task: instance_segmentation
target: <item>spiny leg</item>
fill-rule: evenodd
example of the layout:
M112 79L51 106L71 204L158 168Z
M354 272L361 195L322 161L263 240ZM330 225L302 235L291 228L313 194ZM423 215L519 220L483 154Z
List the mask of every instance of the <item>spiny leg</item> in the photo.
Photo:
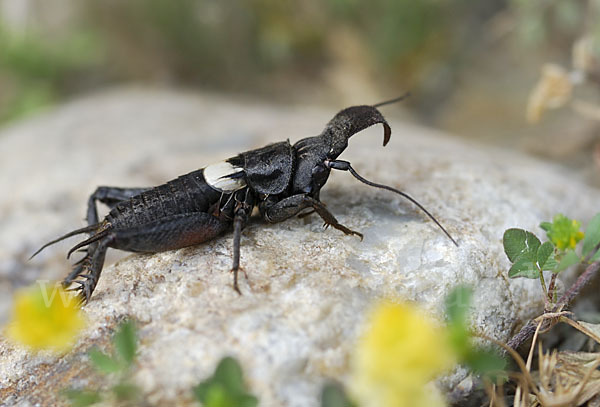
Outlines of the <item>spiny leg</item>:
M303 194L297 194L299 195L294 195L281 200L277 200L273 196L273 200L269 200L270 197L259 203L259 209L261 214L265 220L271 223L276 223L281 222L296 215L305 209L313 207L310 203L310 198Z
M234 227L233 236L233 262L231 272L233 272L234 278L233 287L236 292L241 295L241 292L238 285L238 275L240 259L240 246L242 230L247 222L248 218L248 212L245 208L241 208L236 211L234 218L233 229Z
M303 219L315 213L317 211L313 208L312 208L308 211L303 213L299 213L297 216L298 218ZM314 199L320 202L320 191L316 191L318 192L314 195L313 196ZM322 203L325 207L327 205L323 203Z
M359 237L363 241L363 236L360 232L354 231L339 223L333 214L327 210L323 203L316 201L313 202L313 207L317 213L323 219L325 228L331 226L336 229L341 231L347 235L355 235Z
M73 264L72 271L65 278L62 283L63 287L67 287L71 285L71 284L77 277L83 273L85 269L90 267L91 263L91 252L89 248L86 248L86 255L80 259L80 260Z
M254 207L254 195L249 193L248 188L244 191L240 190L233 194L236 206L233 223L234 230L233 249L233 262L231 271L234 275L233 287L236 292L241 295L241 292L238 285L238 276L240 257L240 251L241 233L247 222ZM245 270L244 274L247 279L247 277Z
M125 188L104 186L100 186L92 193L88 199L88 205L86 219L89 225L97 224L99 220L96 202L100 202L106 205L111 209L120 202L124 201L149 189L150 188ZM72 270L69 274L63 281L63 285L68 286L82 273L91 265L93 254L97 249L99 243L93 242L86 247L83 251L86 253L84 257L74 264ZM95 231L89 234L91 236L98 231Z
M63 286L67 286L89 267L91 267L95 253L100 242L106 238L111 236L111 229L103 224L97 227L95 234L90 234L91 236L84 241L79 243L69 250L67 256L67 260L72 253L82 247L85 247L86 255L74 264L73 269L63 281Z
M306 208L312 207L323 220L326 227L331 226L341 231L346 234L359 236L362 241L363 235L360 233L352 230L340 224L332 213L328 211L323 203L313 198L303 194L297 194L289 197L277 202L271 202L265 201L260 208L263 216L266 220L273 223L280 222L295 215Z
M63 282L63 286L68 286L74 283L80 285L71 290L79 291L79 295L84 303L88 302L98 282L103 266L107 248L114 239L114 235L109 234L94 245L93 252L90 248L87 255L76 268L80 268L80 272L76 275L72 272Z

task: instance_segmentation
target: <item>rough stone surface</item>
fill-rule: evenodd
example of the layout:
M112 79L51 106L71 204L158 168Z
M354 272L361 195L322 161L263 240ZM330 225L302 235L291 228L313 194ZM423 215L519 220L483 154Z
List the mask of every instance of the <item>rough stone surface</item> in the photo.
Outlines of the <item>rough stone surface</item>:
M209 375L222 355L233 355L243 363L249 384L264 406L317 406L319 390L327 378L345 380L348 376L348 359L366 311L374 300L388 295L418 301L433 313L441 311L444 296L457 284L471 284L476 290L473 315L475 328L504 341L521 322L542 308L537 281L509 280L500 238L505 228L517 226L541 232L536 226L559 211L587 222L597 209L600 193L578 182L565 170L515 153L467 146L436 132L391 120L393 135L389 147L381 148L382 128L372 128L352 138L344 156L365 177L406 190L436 215L461 244L457 249L433 224L406 201L384 191L369 189L344 173L334 173L322 193L322 199L342 223L365 234L364 241L324 228L316 216L269 225L257 220L248 226L242 239L242 262L249 279L241 278L242 297L231 290L231 234L202 245L153 255L131 255L106 266L91 302L84 309L91 323L73 352L61 358L45 355L31 356L0 338L0 400L7 405L56 405L58 390L68 385L82 386L96 382L84 356L93 344L105 346L117 322L128 315L139 321L141 346L134 380L142 386L150 402L157 405L192 403L190 388ZM0 322L7 321L12 291L40 279L60 279L70 268L64 256L73 240L48 249L31 262L25 259L43 242L82 225L87 197L98 185L151 186L242 151L271 142L318 134L336 111L323 109L283 108L207 95L188 95L155 90L124 89L78 100L0 133L0 215ZM449 387L461 378L456 376L445 382ZM385 107L384 112L389 117L394 107Z

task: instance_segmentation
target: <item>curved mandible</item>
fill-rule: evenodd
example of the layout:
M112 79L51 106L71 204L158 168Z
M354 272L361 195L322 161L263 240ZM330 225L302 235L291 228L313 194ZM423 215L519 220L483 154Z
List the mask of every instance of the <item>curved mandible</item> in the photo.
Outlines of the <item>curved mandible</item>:
M383 147L387 145L391 137L391 128L377 108L386 105L398 102L410 96L410 93L406 93L399 97L372 105L373 106L366 105L354 106L344 109L335 115L332 120L328 123L321 135L325 140L330 149L327 157L334 160L347 146L349 137L375 124L383 123L384 131Z
M328 157L334 159L345 150L348 144L348 139L355 134L373 125L381 123L384 127L384 135L383 146L387 145L391 137L391 128L381 113L375 107L367 105L349 107L341 111L334 116L327 125L321 135L326 141L330 148Z

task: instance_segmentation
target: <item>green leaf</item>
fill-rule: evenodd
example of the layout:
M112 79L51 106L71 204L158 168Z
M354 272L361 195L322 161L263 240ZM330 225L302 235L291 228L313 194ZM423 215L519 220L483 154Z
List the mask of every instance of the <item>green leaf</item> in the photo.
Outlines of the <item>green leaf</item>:
M96 346L90 350L88 354L91 361L93 365L96 369L102 373L109 374L117 372L121 369L121 365L117 362L104 353L100 351Z
M82 390L68 389L61 392L69 401L72 407L86 407L100 402L102 399L99 393L94 391Z
M470 352L471 348L471 334L469 330L468 326L465 322L465 324L448 324L447 329L449 338L449 342L452 347L459 358L463 358Z
M590 221L586 229L585 234L583 240L582 255L587 256L600 242L600 212Z
M193 388L194 395L197 400L204 404L207 399L210 389L219 383L214 382L214 379L210 378L200 383Z
M470 342L471 335L469 331L469 314L472 295L472 288L465 286L456 286L447 297L445 303L448 322L448 330L450 343L458 355L463 355L469 352L471 347Z
M258 404L258 399L252 395L246 392L244 383L242 370L238 362L229 356L221 360L218 365L213 376L202 382L193 388L194 396L206 407L256 407Z
M507 256L511 262L514 262L516 259L526 248L524 241L525 241L526 232L522 229L513 228L505 230L503 237L503 242L504 250Z
M508 276L511 278L521 277L532 278L538 278L540 275L537 264L538 258L538 251L541 245L540 240L532 233L522 229L508 229L504 234L502 241L504 245L504 251L510 261L514 263L508 271Z
M579 263L582 259L572 250L568 250L562 257L558 265L554 271L554 273L558 273L562 271L575 264Z
M122 323L119 328L113 339L114 345L117 353L126 364L128 366L132 364L135 359L137 348L137 338L135 324L129 320Z
M140 394L140 389L136 386L132 384L128 383L119 383L114 385L111 390L118 400L125 401L129 401L136 400Z
M532 259L536 259L537 251L541 244L540 240L532 233L521 229L512 228L505 231L503 238L503 243L505 252L511 262L517 261L519 257L521 257L526 254L530 255Z
M242 369L238 362L233 357L225 357L220 362L215 370L214 379L224 385L227 391L237 393L243 392L245 388L244 385Z
M197 400L201 402L204 407L256 407L258 404L258 399L250 394L230 392L226 389L224 385L213 378L206 381L200 384L193 389L194 394Z
M254 396L249 394L246 394L239 396L236 401L237 402L236 407L254 407L258 406L258 399Z
M503 375L507 364L506 360L491 348L485 348L481 349L473 349L466 358L465 363L475 374L491 377L498 376L499 373Z
M449 324L466 324L468 320L469 308L471 303L472 293L472 288L462 285L454 288L447 297L445 302L446 308L446 312Z
M541 226L539 227L547 232L551 230L552 228L552 223L548 222L543 222L538 226Z
M223 384L213 381L209 385L203 386L201 390L199 388L196 392L198 399L204 407L236 407L232 398L227 392Z
M537 253L537 259L538 265L541 270L546 270L550 271L555 269L558 264L554 257L554 245L550 242L546 242L540 246Z
M516 262L510 267L508 274L510 278L524 277L527 278L535 279L539 278L539 271L536 265L535 257L531 257L531 254L527 254L518 258Z
M518 277L535 278L539 278L539 271L537 265L537 254L541 244L540 240L532 233L521 229L512 228L505 231L503 238L504 249L510 261L514 263L509 270L509 277L514 278Z
M600 261L600 248L592 257L590 260L592 262Z
M338 384L328 384L323 387L321 395L321 407L355 407L355 404L352 403L347 396L342 386Z

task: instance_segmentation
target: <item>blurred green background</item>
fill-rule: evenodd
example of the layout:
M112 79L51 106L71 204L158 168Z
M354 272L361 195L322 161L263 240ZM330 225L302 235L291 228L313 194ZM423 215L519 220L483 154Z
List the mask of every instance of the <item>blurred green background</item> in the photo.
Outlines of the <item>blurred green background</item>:
M585 34L600 38L600 1L596 0L350 0L51 0L0 0L0 127L56 104L99 89L128 83L260 97L264 100L306 105L317 104L340 108L350 104L373 103L411 90L413 96L405 107L414 120L485 142L514 147L556 159L579 168L593 166L593 153L598 137L598 121L578 117L567 109L549 114L536 127L525 124L526 100L538 79L544 62L555 62L569 68L573 43ZM598 98L597 86L589 95L593 102Z

